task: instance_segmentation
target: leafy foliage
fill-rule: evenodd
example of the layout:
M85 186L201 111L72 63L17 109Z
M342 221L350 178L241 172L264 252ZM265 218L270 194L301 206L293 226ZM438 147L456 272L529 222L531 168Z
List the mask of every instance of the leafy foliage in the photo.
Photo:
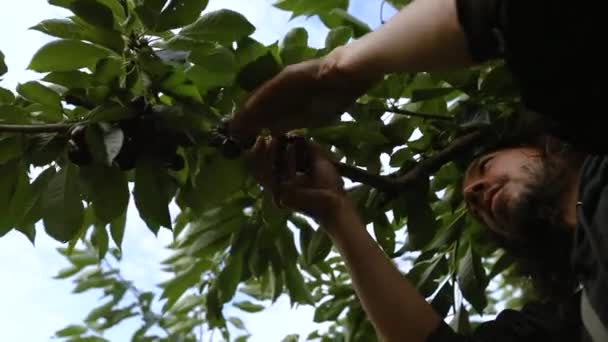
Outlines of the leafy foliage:
M246 341L248 334L238 317L224 317L224 307L229 304L249 313L263 311L265 301L274 302L285 293L294 305L315 305L314 322L334 322L327 332L312 332L308 338L326 341L376 341L375 332L357 301L344 262L332 252L331 241L322 228L313 228L307 218L277 209L254 182L241 159L229 160L207 144L211 128L241 104L249 92L287 65L322 56L371 30L369 26L347 12L348 0L280 0L274 5L297 16L318 16L329 29L324 49L309 47L307 30L299 27L287 33L280 43L266 46L251 37L256 28L241 14L230 10L206 11L207 0L49 0L50 4L66 8L74 14L68 19L48 19L31 28L57 38L38 49L28 68L43 74L40 79L22 84L15 90L0 88L0 124L27 124L36 130L0 133L0 236L16 228L34 243L36 222L42 221L47 234L68 246L59 250L71 264L57 275L58 279L74 278L75 294L91 290L102 291L106 302L90 312L81 325L70 325L55 334L71 341L104 341L103 332L131 317L140 317L143 326L132 335L135 341L196 341L196 327L220 331L226 340L230 339L228 326L246 333L233 340ZM444 318L451 315L454 327L461 331L468 329L470 308L479 313L491 312L496 299L485 290L491 279L510 265L508 258L499 258L465 214L459 184L468 153L462 153L420 175L401 192L363 181L347 190L385 253L399 264L409 264L406 275ZM404 176L422 161L431 159L462 135L480 127L496 126L520 109L516 89L501 64L492 64L451 72L389 75L349 110L353 120L306 132L310 137L331 146L345 165L361 167L371 174L387 173L379 157L388 156L395 176ZM163 262L163 270L174 275L161 285L161 297L137 289L107 260L119 261L126 224L127 204L132 197L144 222L155 235L162 228L173 229L172 256ZM173 201L181 208L178 217L171 217L168 206ZM164 302L161 311L151 310L154 301ZM0 53L0 76L8 70ZM410 1L388 1L399 8ZM298 340L299 336L289 335L285 341ZM467 303L456 300L461 293Z

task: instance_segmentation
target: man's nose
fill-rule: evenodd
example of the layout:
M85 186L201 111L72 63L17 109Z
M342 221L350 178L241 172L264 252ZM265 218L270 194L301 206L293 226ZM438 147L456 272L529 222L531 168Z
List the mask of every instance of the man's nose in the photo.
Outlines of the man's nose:
M464 188L463 194L465 201L469 203L469 204L480 205L482 201L484 192L488 188L488 181L484 179L480 179L473 182Z

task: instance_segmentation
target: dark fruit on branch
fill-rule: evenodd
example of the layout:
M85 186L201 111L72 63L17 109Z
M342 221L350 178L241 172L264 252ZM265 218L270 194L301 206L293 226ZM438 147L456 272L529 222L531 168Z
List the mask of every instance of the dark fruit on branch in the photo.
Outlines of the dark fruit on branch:
M80 166L86 166L91 164L93 160L92 156L86 145L78 144L73 140L69 140L68 145L68 150L67 152L69 160L73 163Z

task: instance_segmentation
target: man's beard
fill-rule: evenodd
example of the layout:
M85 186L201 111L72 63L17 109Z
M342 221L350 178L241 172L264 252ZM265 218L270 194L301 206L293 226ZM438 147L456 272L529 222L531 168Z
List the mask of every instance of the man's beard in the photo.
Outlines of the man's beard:
M571 185L572 173L572 167L561 158L553 156L540 157L539 163L526 169L530 177L530 181L517 199L508 204L502 203L495 208L498 216L508 218L508 227L502 227L505 234L501 234L500 239L504 248L520 259L520 271L533 277L539 290L551 296L552 292L564 292L576 281L572 273L570 265L570 255L574 236L572 228L565 222L563 200L565 195Z

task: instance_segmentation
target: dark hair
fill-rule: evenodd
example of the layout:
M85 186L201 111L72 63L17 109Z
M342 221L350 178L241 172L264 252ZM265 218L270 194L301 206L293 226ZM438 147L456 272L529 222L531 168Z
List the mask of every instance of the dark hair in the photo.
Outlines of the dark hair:
M561 219L561 213L556 206L546 206L542 209L546 211L545 216L551 219L528 224L530 229L521 229L517 232L517 236L508 236L497 233L490 229L485 229L485 234L502 248L516 260L514 271L517 275L529 278L539 298L548 300L553 299L563 299L573 294L579 284L571 265L570 256L574 237L570 228L565 225ZM574 171L581 165L585 155L576 150L569 144L543 132L529 131L521 135L512 134L493 144L490 149L486 149L483 154L503 149L522 147L531 147L539 149L545 168L562 175L572 176ZM541 205L555 200L563 189L559 184L543 184L544 189L532 199L535 205Z

